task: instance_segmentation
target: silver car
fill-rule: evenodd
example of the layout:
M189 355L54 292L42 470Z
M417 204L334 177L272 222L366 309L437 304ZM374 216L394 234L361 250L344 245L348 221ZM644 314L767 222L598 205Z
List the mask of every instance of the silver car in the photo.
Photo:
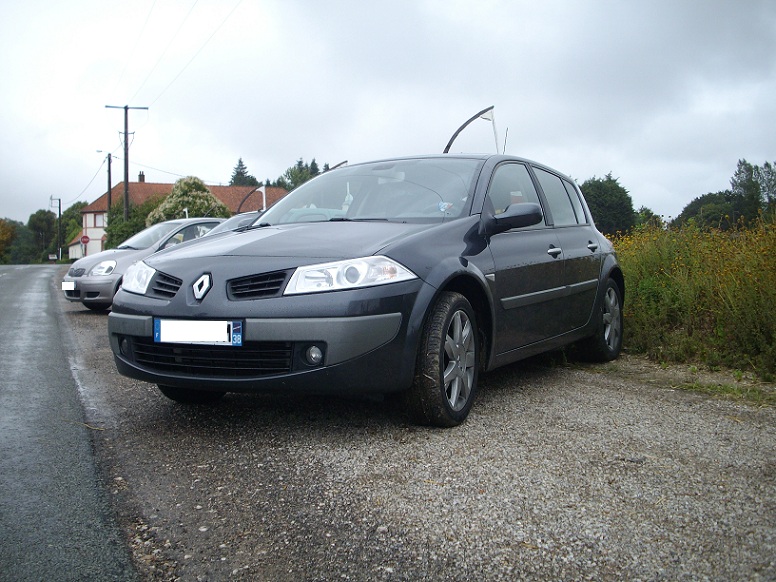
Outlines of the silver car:
M201 237L224 220L220 218L194 218L166 221L152 226L131 237L114 249L107 250L75 261L62 281L62 289L67 300L81 303L90 309L102 312L111 306L114 296L121 284L124 273L133 264L162 249Z

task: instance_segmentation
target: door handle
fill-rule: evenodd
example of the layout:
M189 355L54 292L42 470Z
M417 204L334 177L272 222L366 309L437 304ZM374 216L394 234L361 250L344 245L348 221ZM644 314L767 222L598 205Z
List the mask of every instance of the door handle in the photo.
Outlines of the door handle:
M554 258L555 258L562 253L562 249L557 247L552 246L548 249L547 253L553 257Z
M591 241L590 240L587 246L587 247L591 252L595 252L598 248L598 244Z

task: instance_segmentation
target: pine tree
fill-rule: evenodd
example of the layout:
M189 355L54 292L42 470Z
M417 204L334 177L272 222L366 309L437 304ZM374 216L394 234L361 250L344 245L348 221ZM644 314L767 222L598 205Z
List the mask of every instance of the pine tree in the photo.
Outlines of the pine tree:
M229 186L259 186L258 180L253 176L249 174L246 166L241 158L239 158L238 162L233 171Z

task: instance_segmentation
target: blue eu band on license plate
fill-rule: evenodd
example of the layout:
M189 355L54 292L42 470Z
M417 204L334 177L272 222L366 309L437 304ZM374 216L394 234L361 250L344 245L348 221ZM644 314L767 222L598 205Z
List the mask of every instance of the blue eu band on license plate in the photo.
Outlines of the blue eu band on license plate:
M242 321L216 320L177 320L154 318L154 341L160 343L168 343L191 344L241 346L243 335Z

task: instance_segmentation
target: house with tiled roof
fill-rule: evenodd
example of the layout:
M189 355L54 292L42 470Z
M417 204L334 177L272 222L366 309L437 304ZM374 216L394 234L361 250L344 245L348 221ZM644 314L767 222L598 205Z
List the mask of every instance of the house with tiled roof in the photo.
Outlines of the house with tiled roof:
M81 210L82 218L82 231L68 243L69 259L73 260L105 250L108 203L109 197L112 204L124 198L124 182L122 181ZM207 185L210 192L234 214L261 209L269 206L287 194L285 189L277 187L258 188L251 186L225 186ZM131 205L139 205L154 197L164 198L171 193L174 184L145 182L144 172L140 172L137 182L129 182L129 200Z

